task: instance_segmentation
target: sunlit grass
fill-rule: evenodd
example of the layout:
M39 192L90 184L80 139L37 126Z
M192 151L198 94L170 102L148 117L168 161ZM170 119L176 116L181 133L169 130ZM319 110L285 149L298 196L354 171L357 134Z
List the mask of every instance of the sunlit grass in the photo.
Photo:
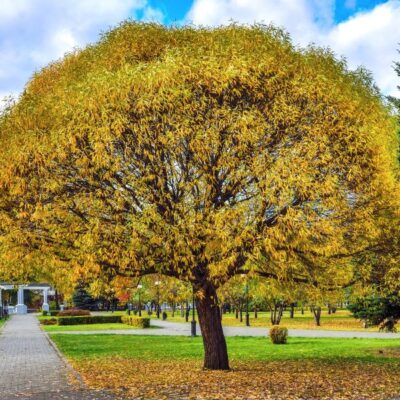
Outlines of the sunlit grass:
M328 310L323 310L321 318L321 326L317 328L312 314L307 308L302 315L301 310L296 310L294 318L290 318L289 312L285 311L280 324L291 329L309 329L332 330L370 331L376 331L379 330L375 327L366 329L362 327L362 322L352 317L351 313L347 310L338 310L333 314L328 314ZM258 317L255 318L254 312L250 312L250 325L254 327L271 327L270 314L269 312L258 312ZM243 320L241 323L240 318L235 318L235 313L227 313L223 314L222 322L224 326L245 326L245 312L243 312ZM167 320L173 322L185 322L185 318L181 316L180 310L178 310L173 317L171 312L167 312ZM154 312L150 318L156 318ZM192 314L190 314L189 320L192 320Z
M42 329L47 332L70 331L84 331L107 330L123 330L138 329L127 324L117 323L104 323L102 324L93 324L71 325L61 325L63 326L55 325L41 325Z
M400 348L400 339L360 339L326 338L300 338L290 337L287 345L273 345L267 337L226 337L228 350L231 360L243 361L252 360L262 361L301 360L305 359L331 361L343 360L360 361L379 361L392 359L379 356L379 350ZM203 343L200 337L195 338L179 336L109 335L68 335L59 334L50 336L63 353L74 359L93 357L117 357L148 360L201 360L203 356Z

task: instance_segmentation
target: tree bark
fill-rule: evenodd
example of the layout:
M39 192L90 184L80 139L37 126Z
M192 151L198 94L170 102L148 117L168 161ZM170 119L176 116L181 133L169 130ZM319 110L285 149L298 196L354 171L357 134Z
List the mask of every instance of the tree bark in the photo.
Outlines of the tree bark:
M56 310L59 310L60 309L59 302L59 295L57 289L55 291L55 300Z
M212 284L208 283L203 286L202 294L196 298L196 303L198 314L199 322L203 339L204 349L204 369L221 370L229 370L229 363L226 343L222 327L220 312L218 305L216 290Z
M294 303L291 303L290 306L290 318L293 319L294 317L294 305L295 307Z
M317 306L319 307L314 307L313 306L312 311L314 315L314 319L316 326L321 326L320 319L321 321L321 307Z

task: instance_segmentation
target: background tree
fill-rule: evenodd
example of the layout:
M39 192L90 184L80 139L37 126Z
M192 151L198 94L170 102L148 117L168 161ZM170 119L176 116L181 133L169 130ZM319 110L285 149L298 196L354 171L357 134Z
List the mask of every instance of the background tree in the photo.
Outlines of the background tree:
M72 300L74 306L80 309L86 309L91 310L95 309L97 304L96 300L93 296L89 294L85 287L82 286L77 288L73 295Z
M392 204L395 162L393 148L397 146L394 123L367 73L348 71L345 62L336 60L329 51L312 47L302 50L292 45L286 32L267 26L244 27L235 25L215 29L181 28L127 22L102 36L98 43L70 54L34 76L19 101L4 112L0 121L0 195L1 269L7 269L12 262L20 272L35 265L66 272L71 280L108 281L118 275L131 277L157 273L186 281L194 288L205 351L204 368L229 369L228 354L220 320L217 289L235 275L250 272L281 281L306 282L316 286L340 286L354 279L352 258L374 244L380 233L380 226ZM36 262L41 257L47 262Z
M348 306L349 310L352 312L354 317L367 322L370 325L379 326L380 330L392 332L396 332L396 324L399 319L400 321L400 298L398 292L385 295L384 296L377 294L362 298L359 298L354 302Z

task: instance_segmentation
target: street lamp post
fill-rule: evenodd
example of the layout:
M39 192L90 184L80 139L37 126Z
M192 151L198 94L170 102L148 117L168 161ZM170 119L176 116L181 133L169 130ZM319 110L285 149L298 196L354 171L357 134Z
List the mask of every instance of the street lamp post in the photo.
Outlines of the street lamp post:
M128 310L127 311L128 315L131 315L132 305L130 301L128 304Z
M139 314L140 318L142 316L141 309L141 290L143 286L140 284L136 287L138 288L139 300Z
M249 291L248 282L246 279L246 326L250 326L249 313Z
M196 337L197 336L196 329L195 309L195 296L194 287L192 287L192 292L193 290L192 297L192 313L191 330L191 335L192 337Z
M245 286L246 305L246 317L245 315L246 322L246 326L250 326L249 311L249 289L247 276L245 274L241 274L242 278L246 279Z
M130 316L131 315L132 307L132 301L131 296L132 296L131 292L131 288L127 288L128 296L127 310L127 314Z
M159 286L161 283L158 279L155 283L155 284L157 287L157 317L159 320L160 316L160 304L159 306L160 298L160 293Z

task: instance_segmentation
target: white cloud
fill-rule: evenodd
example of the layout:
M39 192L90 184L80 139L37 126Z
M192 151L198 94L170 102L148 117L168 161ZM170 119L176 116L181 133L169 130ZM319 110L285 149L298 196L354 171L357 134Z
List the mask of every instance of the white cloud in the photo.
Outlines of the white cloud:
M28 79L34 72L53 60L57 59L67 52L76 47L81 47L98 39L99 33L130 17L163 21L163 14L156 9L149 6L147 0L4 0L0 0L0 96L19 93Z
M151 7L146 7L145 11L144 11L142 19L145 21L156 22L161 22L164 20L164 16L161 10Z
M372 72L378 85L384 93L400 96L396 87L399 83L399 79L393 69L393 61L398 60L400 55L396 52L400 45L400 1L395 0L379 5L369 12L365 12L357 14L348 20L334 27L327 36L321 38L339 54L345 55L348 60L350 67L354 68L360 65L363 65Z
M363 65L372 72L378 85L385 94L399 95L396 86L399 80L393 69L393 61L398 60L399 56L397 50L400 46L400 0L390 0L369 11L358 13L342 23L335 25L333 19L335 3L331 0L195 0L193 5L186 18L195 24L214 25L225 24L232 20L243 23L252 23L256 22L273 23L288 30L296 44L305 45L311 42L330 47L340 56L346 56L351 69ZM349 7L356 7L356 1L349 0L345 3Z
M282 0L278 1L274 0L195 0L192 8L187 15L187 20L191 21L197 24L209 26L229 23L231 21L245 23L250 23L258 22L269 23L273 22L276 25L285 27L292 35L297 42L303 43L312 41L319 32L327 25L329 26L332 22L332 1L312 0Z

